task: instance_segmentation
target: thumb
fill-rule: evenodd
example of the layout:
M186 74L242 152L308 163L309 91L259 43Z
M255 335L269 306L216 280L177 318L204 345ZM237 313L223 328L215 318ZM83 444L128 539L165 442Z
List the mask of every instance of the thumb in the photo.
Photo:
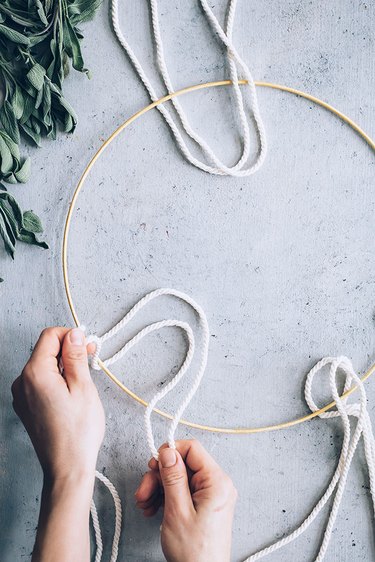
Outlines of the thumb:
M165 500L164 507L164 517L169 516L189 516L194 509L188 482L187 470L184 462L177 450L170 448L162 448L159 452L159 470L164 491L164 496Z
M63 363L65 379L69 387L91 380L88 364L87 352L85 338L83 331L79 327L71 330L65 335L62 346L61 358Z

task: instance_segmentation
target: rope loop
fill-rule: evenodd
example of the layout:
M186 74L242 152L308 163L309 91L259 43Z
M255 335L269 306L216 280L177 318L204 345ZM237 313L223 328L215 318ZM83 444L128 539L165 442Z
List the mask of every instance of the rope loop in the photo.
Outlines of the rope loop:
M89 363L92 369L99 371L101 368L98 362L100 358L100 354L103 342L101 338L93 334L86 335L86 343L88 344L92 343L95 344L95 349L89 356ZM81 329L85 332L85 326L80 326Z
M370 417L367 410L367 399L364 385L356 373L350 360L344 356L322 358L308 373L305 384L305 399L312 412L318 411L319 407L313 399L312 387L315 376L328 366L329 387L337 409L319 414L319 418L326 419L341 417L344 435L341 453L335 472L326 490L310 513L296 530L278 541L248 557L244 562L254 562L272 553L298 538L312 523L331 498L333 499L327 524L325 528L319 552L314 562L322 562L326 554L343 495L350 467L361 437L363 438L366 462L369 475L371 495L375 513L375 442ZM110 330L101 336L89 335L87 341L96 343L96 349L92 359L92 367L98 366L99 354L103 343L114 336L126 326L143 307L156 298L167 295L178 298L192 307L198 317L202 335L201 353L199 366L188 393L178 408L169 428L167 441L170 448L175 448L174 436L181 417L197 390L206 368L208 355L209 333L207 318L202 308L189 295L173 289L161 288L147 294L136 303L123 318ZM183 331L187 339L187 351L184 361L175 376L150 401L145 411L145 425L147 442L153 457L158 461L158 451L155 444L151 421L152 412L158 402L170 392L181 380L190 367L195 353L195 339L193 331L187 322L174 319L167 319L150 324L141 330L111 357L103 361L104 365L112 364L122 357L145 336L164 327L177 327ZM344 393L354 384L358 386L360 393L359 401L348 404L348 397L340 397L338 372L345 374ZM97 557L95 562L100 562L102 549L100 529L95 504L92 508L92 516L97 542ZM100 478L109 489L113 496L117 513L115 494L111 488L112 484ZM348 416L356 418L357 422L353 431ZM116 562L117 554L115 558L111 558L111 562ZM115 537L120 537L116 531Z
M340 457L333 476L326 490L310 513L296 530L288 535L248 557L244 562L254 562L261 559L297 539L312 523L333 495L329 517L324 531L320 549L314 562L322 562L326 554L345 488L350 467L361 437L363 438L366 462L369 475L370 489L374 512L375 514L375 441L371 421L367 409L367 399L364 385L354 370L351 361L345 356L338 357L326 357L319 361L310 371L307 376L305 386L305 399L312 412L319 410L312 396L312 385L314 377L326 366L330 367L328 374L331 393L336 405L336 410L322 413L318 416L324 419L340 417L343 425L344 437ZM360 398L358 402L351 404L347 404L348 397L341 398L338 388L338 374L341 370L345 374L344 392L350 389L353 383L358 386L360 393ZM350 424L349 416L356 418L357 422L353 431Z
M242 138L242 152L236 164L228 166L219 159L206 141L192 128L179 100L173 98L171 102L183 131L197 145L203 156L202 160L194 156L184 139L177 123L168 109L162 105L156 107L170 128L178 146L186 160L196 167L211 174L238 177L244 177L253 174L259 170L265 158L267 149L266 135L258 104L254 80L249 69L238 53L232 42L234 19L237 0L228 0L226 27L224 31L206 0L200 0L203 12L217 37L224 46L233 88L235 105L237 110ZM113 28L119 42L128 56L141 81L145 87L152 101L156 101L158 96L135 53L122 32L119 21L119 0L111 0L111 12ZM156 62L165 87L168 93L173 93L174 87L166 64L163 41L161 34L157 0L150 0L151 23L156 54ZM250 119L254 122L258 138L258 151L254 162L248 165L250 150ZM249 94L249 119L246 114L243 95L238 83L240 71L247 83L246 88Z

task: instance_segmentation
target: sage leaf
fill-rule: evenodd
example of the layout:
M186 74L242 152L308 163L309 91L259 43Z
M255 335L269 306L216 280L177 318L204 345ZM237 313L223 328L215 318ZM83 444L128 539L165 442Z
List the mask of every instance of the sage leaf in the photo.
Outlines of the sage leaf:
M11 256L12 259L14 259L15 245L12 241L9 230L5 220L4 215L2 208L0 208L0 235L3 240L5 249L7 253Z
M39 64L37 63L30 69L26 76L28 80L37 91L41 90L44 84L44 80L46 72L44 68Z
M23 213L23 221L24 227L27 231L35 233L42 233L43 231L43 227L39 217L34 213L30 210Z
M25 183L28 181L30 174L31 161L30 158L26 158L22 165L21 165L20 169L14 172L14 175L16 179L19 183Z
M22 116L24 109L24 101L21 89L18 85L16 85L14 93L12 97L12 101L11 102L14 114L16 119L19 120Z
M17 31L6 26L2 24L0 24L0 35L1 35L13 42L17 44L25 45L29 45L29 41L28 37L22 34Z
M32 127L27 123L21 123L20 126L22 130L36 145L40 147L41 145L41 135L36 133L35 132Z
M30 172L30 159L21 157L19 148L20 136L40 147L43 136L55 139L59 131L73 132L77 123L77 116L62 91L63 82L71 67L78 71L90 74L84 65L81 47L83 36L78 26L93 17L102 0L0 0L0 82L1 86L0 105L0 181L8 184L23 183L28 180ZM40 220L33 211L22 212L15 198L6 189L0 182L0 235L7 253L13 257L17 241L44 247L48 245L36 237L43 231Z
M23 230L22 230L19 235L18 240L22 241L22 242L37 246L46 249L50 248L49 247L47 243L43 241L39 241L34 233Z
M40 241L35 234L43 232L42 224L38 216L30 210L22 213L21 209L13 196L5 191L0 191L0 236L3 240L6 252L14 259L14 254L16 245L16 241L20 241L47 249L48 245L44 241Z
M8 147L12 155L16 160L20 160L20 153L18 144L13 141L5 132L0 131L0 135L4 140Z
M8 100L5 100L2 107L0 109L0 123L5 131L14 142L18 144L20 141L19 130L18 125L12 106Z
M70 45L69 52L70 57L71 55L73 68L79 71L84 72L88 70L84 68L84 64L82 55L79 41L75 31L68 18L65 23Z
M0 166L0 170L3 175L5 175L11 172L13 165L13 158L11 152L4 139L1 135L0 138L0 160L1 158Z

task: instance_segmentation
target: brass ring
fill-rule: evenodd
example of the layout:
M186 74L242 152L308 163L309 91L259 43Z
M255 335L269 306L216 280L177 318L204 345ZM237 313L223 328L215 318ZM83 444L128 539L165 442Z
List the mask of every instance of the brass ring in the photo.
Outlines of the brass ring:
M89 173L100 156L112 141L127 127L137 119L147 113L155 107L183 94L211 87L228 86L232 85L230 79L193 85L179 90L170 94L166 95L138 111L123 123L107 138L87 165L75 189L68 211L64 228L62 251L62 265L65 289L68 302L76 326L80 325L72 298L69 281L67 260L68 240L71 221L77 199L80 192ZM334 401L322 408L305 416L292 420L262 427L244 428L230 428L209 426L180 419L179 423L194 428L207 431L230 434L252 434L288 428L312 419L336 406ZM254 83L258 87L266 87L290 93L306 99L326 109L346 123L363 138L370 147L375 150L375 141L367 134L352 120L333 106L309 94L299 90L278 84L258 81ZM143 406L147 406L147 402L128 388L99 360L98 363L107 376L132 398ZM375 363L366 372L361 379L362 383L375 372ZM154 412L168 419L174 418L166 412L155 408ZM345 398L357 390L357 386L353 386L340 397ZM247 80L240 80L239 84L243 85L247 84Z

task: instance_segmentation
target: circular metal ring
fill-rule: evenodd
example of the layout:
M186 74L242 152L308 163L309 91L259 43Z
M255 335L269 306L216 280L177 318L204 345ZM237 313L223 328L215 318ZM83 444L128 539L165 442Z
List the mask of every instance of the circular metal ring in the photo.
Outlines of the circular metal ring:
M126 128L136 120L158 106L176 97L195 91L212 87L229 86L233 84L230 80L221 80L223 81L209 82L190 86L164 96L140 110L133 115L123 123L107 138L87 165L75 189L68 211L64 228L62 251L62 263L64 283L68 302L73 318L77 326L80 324L71 294L68 271L68 241L71 221L78 197L88 176L96 161L113 140ZM312 419L329 410L335 406L335 402L331 402L320 409L302 417L272 425L247 428L243 427L231 428L210 426L181 419L179 423L194 428L207 431L230 434L248 434L264 432L288 428ZM375 141L368 135L350 118L329 104L307 93L290 87L272 83L258 81L254 83L258 87L265 87L290 93L306 99L326 109L347 124L362 137L371 148L375 151ZM123 384L105 365L102 361L98 360L98 364L108 377L133 399L144 406L147 406L147 402ZM366 372L361 378L362 382L369 378L375 371L375 363ZM155 408L154 412L168 419L173 419L173 415ZM350 396L358 387L354 386L343 394L342 398ZM238 84L243 85L247 84L247 80L240 80Z

